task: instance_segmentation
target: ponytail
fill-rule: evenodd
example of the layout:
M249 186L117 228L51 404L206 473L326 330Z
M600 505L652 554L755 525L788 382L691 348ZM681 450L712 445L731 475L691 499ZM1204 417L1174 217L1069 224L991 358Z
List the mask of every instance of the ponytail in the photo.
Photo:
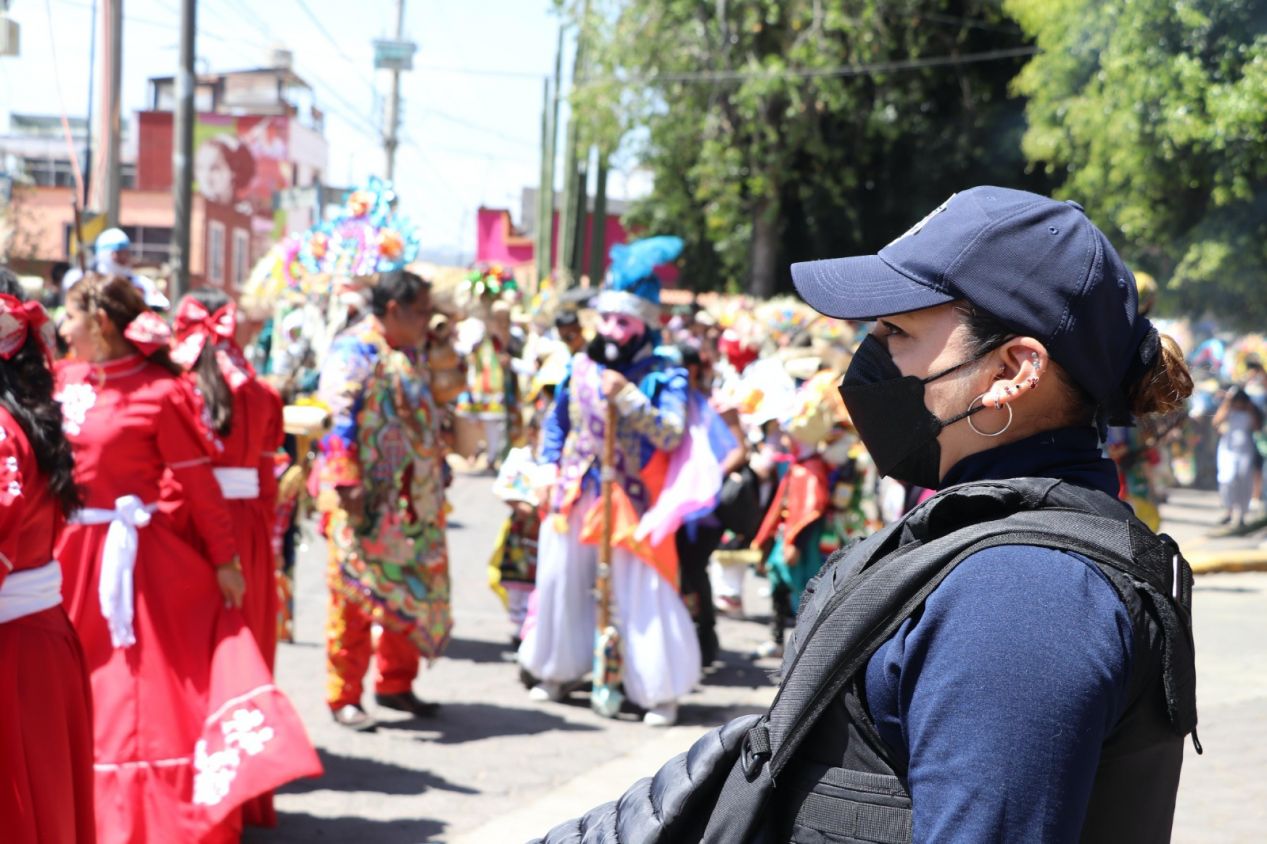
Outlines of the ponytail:
M1160 348L1151 365L1127 391L1130 410L1133 416L1140 417L1152 414L1168 414L1183 408L1193 389L1193 381L1181 349L1176 341L1168 335L1160 335Z

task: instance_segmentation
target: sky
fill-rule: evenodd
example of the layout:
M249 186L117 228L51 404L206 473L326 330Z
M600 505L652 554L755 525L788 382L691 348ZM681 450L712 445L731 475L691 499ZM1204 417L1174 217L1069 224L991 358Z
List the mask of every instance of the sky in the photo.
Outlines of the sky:
M548 0L406 0L405 36L419 44L414 71L402 75L402 124L395 172L401 210L417 224L425 252L474 252L476 210L480 205L509 208L518 221L521 189L538 182L543 78L552 73L559 23ZM394 32L394 0L198 0L198 70L221 71L266 66L271 47L282 46L293 51L295 71L313 86L318 106L326 112L326 136L330 149L326 183L342 186L360 183L383 170L380 127L390 74L374 70L372 40ZM58 114L61 102L69 116L87 115L92 0L11 0L10 17L21 25L21 56L0 58L0 120L7 129L9 113ZM147 78L173 75L177 69L179 0L123 0L123 111L129 115L147 106ZM638 173L614 173L610 193L619 198L640 190Z

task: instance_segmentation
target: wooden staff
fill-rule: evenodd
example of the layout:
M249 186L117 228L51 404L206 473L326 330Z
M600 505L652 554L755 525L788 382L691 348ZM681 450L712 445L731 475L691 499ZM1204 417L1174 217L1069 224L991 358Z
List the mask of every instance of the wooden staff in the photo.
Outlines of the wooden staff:
M613 486L615 482L615 443L617 420L617 411L614 402L608 396L601 470L601 534L598 559L596 586L597 610L597 629L591 697L591 707L603 717L612 718L619 712L623 698L620 690L622 667L620 634L613 617L611 579L613 522Z

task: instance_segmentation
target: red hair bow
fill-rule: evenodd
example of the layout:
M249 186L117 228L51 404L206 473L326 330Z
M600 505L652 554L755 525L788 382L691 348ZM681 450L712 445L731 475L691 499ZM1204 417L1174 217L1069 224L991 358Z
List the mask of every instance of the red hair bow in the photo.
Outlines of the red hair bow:
M207 344L234 343L237 325L237 308L233 302L228 302L212 314L202 302L187 296L179 306L174 321L175 346L172 353L173 360L186 369L191 368L196 362Z
M155 312L146 310L140 313L130 322L124 332L124 337L134 345L147 358L160 348L168 345L171 338L171 329Z
M11 295L0 294L0 357L10 361L23 347L30 333L34 333L50 366L54 358L55 341L53 325L46 311L40 303L32 301L24 302Z

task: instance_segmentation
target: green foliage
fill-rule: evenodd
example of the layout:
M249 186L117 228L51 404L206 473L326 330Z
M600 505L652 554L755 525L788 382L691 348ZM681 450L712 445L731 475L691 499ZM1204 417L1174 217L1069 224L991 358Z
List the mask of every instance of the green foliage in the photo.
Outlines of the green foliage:
M1025 45L1023 34L1002 13L999 0L588 0L562 4L584 28L586 71L573 96L584 137L609 150L622 138L627 152L654 173L655 191L631 211L629 222L651 232L680 234L687 242L684 279L698 288L731 288L766 294L788 287L791 261L874 251L955 191L982 181L1041 190L1047 186L1043 172L1028 173L1019 147L1023 107L1006 89L1024 58L853 73L840 69L925 58L950 58Z
M1262 0L1005 0L1004 5L1042 50L1015 79L1014 89L1028 98L1029 128L1022 143L1026 154L1062 184L1059 194L1080 201L1131 261L1154 274L1168 289L1162 304L1198 313L1208 309L1244 326L1262 326L1267 319L1267 39L1267 3Z

